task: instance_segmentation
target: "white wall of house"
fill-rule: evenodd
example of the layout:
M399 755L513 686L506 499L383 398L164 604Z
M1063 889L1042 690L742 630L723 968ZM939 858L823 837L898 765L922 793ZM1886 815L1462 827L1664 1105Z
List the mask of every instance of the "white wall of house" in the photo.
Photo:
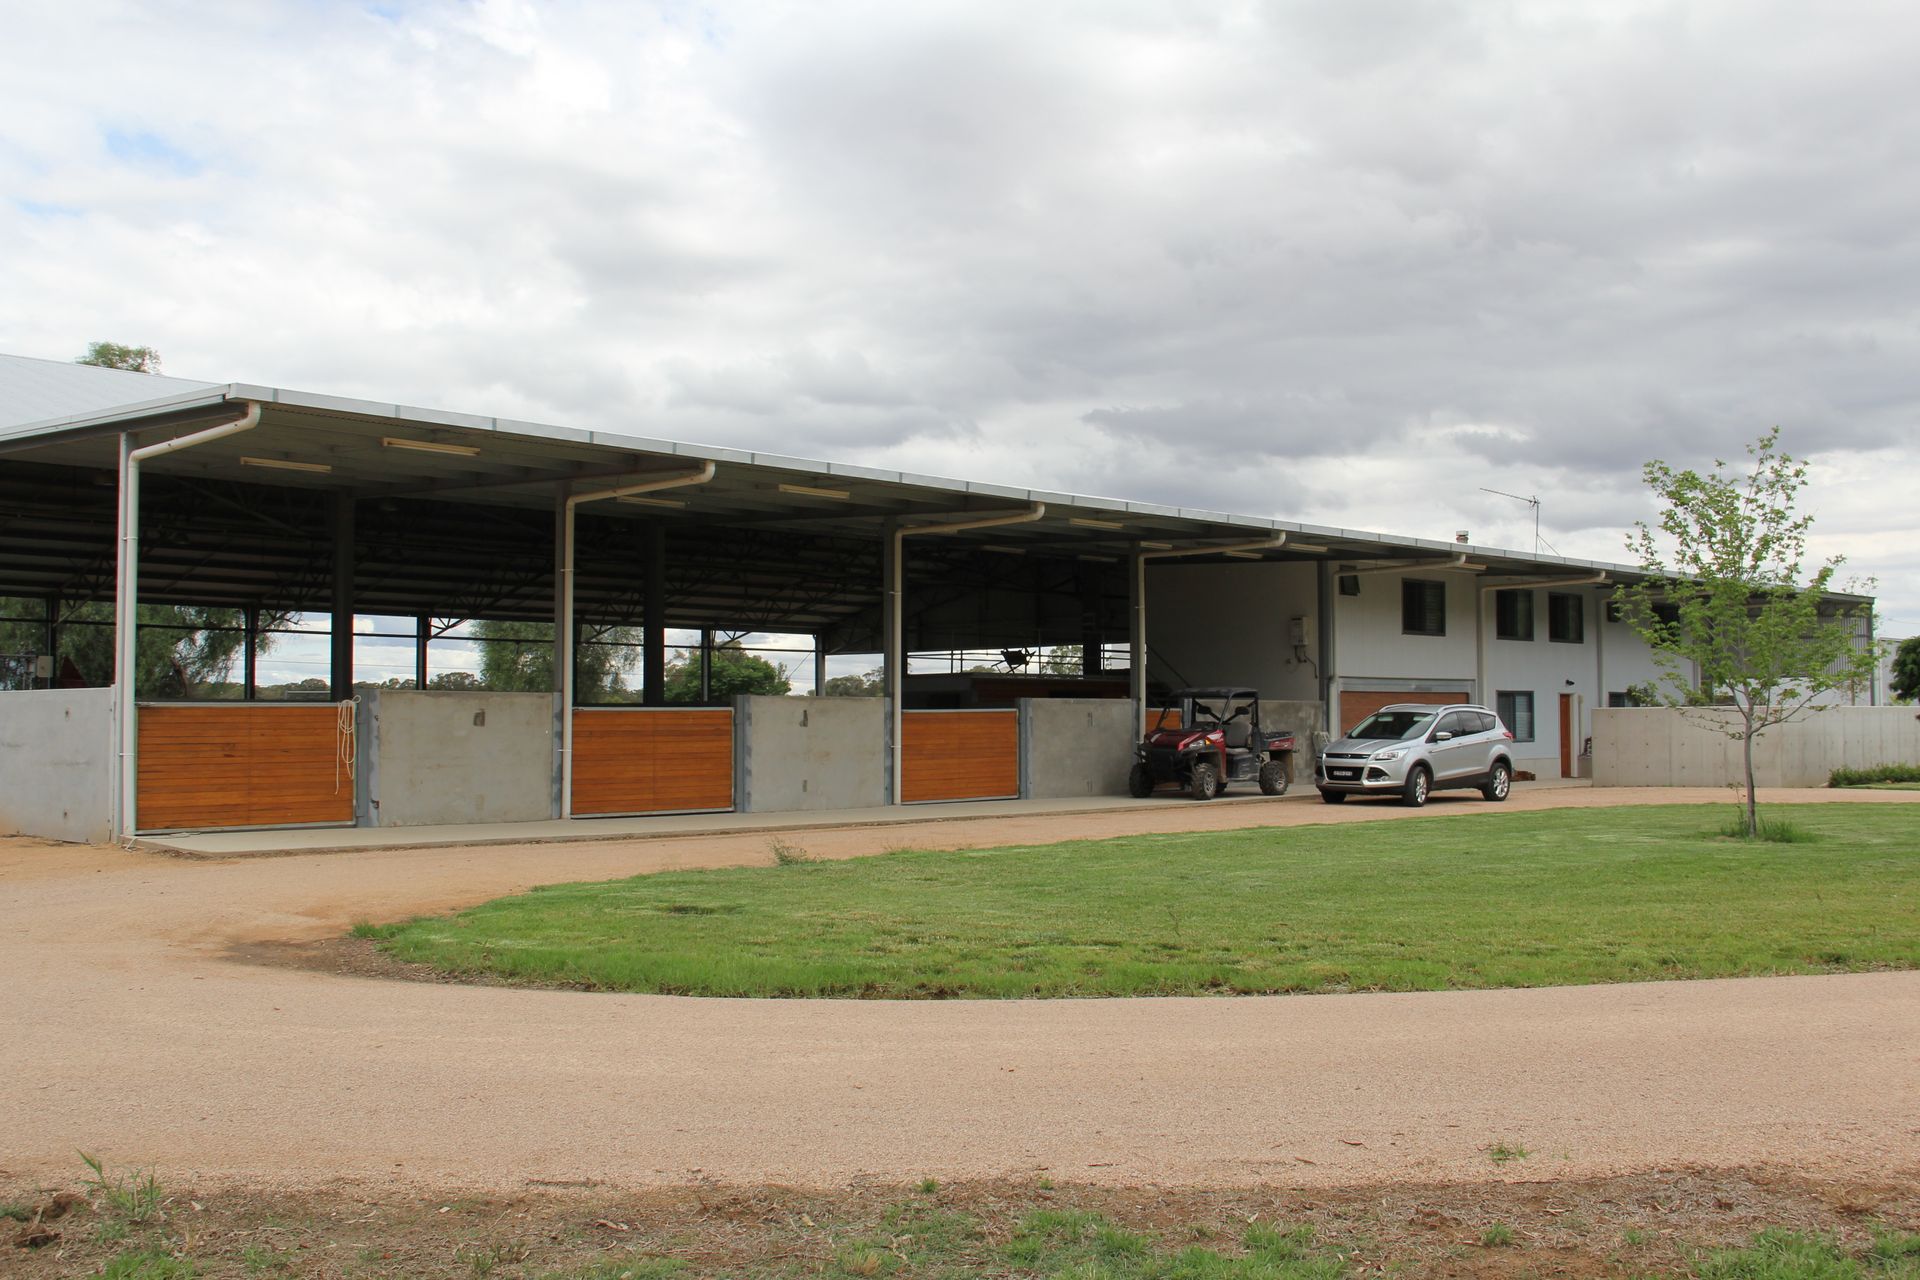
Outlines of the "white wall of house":
M1473 682L1477 673L1474 614L1476 573L1411 570L1405 573L1358 574L1358 596L1335 595L1335 663L1339 677L1387 680L1455 679ZM1402 625L1403 582L1408 579L1444 582L1446 611L1445 635L1405 635Z
M1171 561L1148 561L1146 580L1148 670L1151 679L1173 685L1244 684L1258 689L1266 699L1319 701L1317 665L1322 659L1318 651L1317 565L1309 563L1252 563L1194 565ZM1305 660L1299 658L1291 641L1290 624L1295 617L1304 620Z

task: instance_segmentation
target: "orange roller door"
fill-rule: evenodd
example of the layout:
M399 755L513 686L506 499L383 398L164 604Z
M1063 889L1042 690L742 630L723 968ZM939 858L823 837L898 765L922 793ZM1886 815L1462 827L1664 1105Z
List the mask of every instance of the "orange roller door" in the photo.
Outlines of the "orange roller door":
M137 820L142 831L255 826L350 824L354 821L354 783L340 754L339 708L333 704L285 705L256 704L144 706L138 709Z
M1011 710L987 711L908 711L903 713L901 798L907 802L1018 797L1019 789L1019 748L1018 713Z
M733 715L728 709L631 709L575 710L572 776L572 812L580 816L664 812L727 810L733 807Z

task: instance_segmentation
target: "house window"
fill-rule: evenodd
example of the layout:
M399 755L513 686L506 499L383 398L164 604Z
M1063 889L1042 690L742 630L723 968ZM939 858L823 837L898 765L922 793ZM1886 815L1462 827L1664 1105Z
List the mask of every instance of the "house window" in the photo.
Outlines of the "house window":
M1550 593L1548 597L1549 627L1550 641L1568 643L1582 643L1584 639L1584 599L1576 594Z
M1403 634L1444 636L1446 632L1445 582L1411 579L1402 581L1403 599Z
M1534 708L1534 693L1530 691L1499 691L1496 696L1496 709L1500 719L1512 733L1517 742L1531 742L1535 740Z
M1360 595L1360 583L1358 575L1350 574L1343 574L1338 576L1338 593L1343 596L1356 597Z
M1508 589L1495 592L1496 638L1507 640L1530 641L1534 640L1534 592L1523 589Z

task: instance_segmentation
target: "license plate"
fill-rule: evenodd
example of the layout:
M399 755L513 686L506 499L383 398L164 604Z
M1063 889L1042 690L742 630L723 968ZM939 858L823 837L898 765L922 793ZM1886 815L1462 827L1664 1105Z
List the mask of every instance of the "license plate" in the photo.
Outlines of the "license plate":
M1331 768L1327 771L1329 778L1337 780L1356 780L1359 775L1359 770L1350 768Z

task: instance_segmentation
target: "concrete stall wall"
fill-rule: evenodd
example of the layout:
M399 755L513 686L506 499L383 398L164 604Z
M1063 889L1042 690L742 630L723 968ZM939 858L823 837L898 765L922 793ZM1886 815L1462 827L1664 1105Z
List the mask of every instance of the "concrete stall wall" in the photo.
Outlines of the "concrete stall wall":
M1668 708L1599 709L1594 715L1594 781L1597 786L1723 786L1743 779L1742 745L1712 728L1713 721L1738 719L1730 712L1686 712ZM1767 730L1754 740L1756 779L1762 787L1824 787L1833 768L1867 768L1883 764L1920 764L1920 714L1914 707L1832 707Z
M1238 684L1256 688L1266 698L1312 702L1320 697L1315 663L1324 661L1319 651L1317 566L1293 563L1200 565L1149 561L1146 576L1148 667L1150 678L1174 687ZM1291 638L1290 623L1301 618L1307 661L1299 661Z
M741 812L866 808L886 804L885 700L875 697L819 697L741 696L735 702L736 809Z
M0 831L75 842L105 842L111 838L112 786L110 767L114 752L113 691L107 688L0 692Z
M1278 700L1263 698L1260 703L1261 724L1268 729L1276 729L1295 733L1297 740L1297 750L1304 756L1315 748L1316 735L1324 739L1326 727L1325 706L1318 701Z
M1138 736L1132 725L1132 702L1102 699L1027 699L1020 701L1020 789L1023 799L1127 795L1127 774L1133 762L1133 748Z
M358 713L359 824L365 826L395 827L431 824L546 820L553 814L553 696L542 693L419 691L381 689L364 691Z

